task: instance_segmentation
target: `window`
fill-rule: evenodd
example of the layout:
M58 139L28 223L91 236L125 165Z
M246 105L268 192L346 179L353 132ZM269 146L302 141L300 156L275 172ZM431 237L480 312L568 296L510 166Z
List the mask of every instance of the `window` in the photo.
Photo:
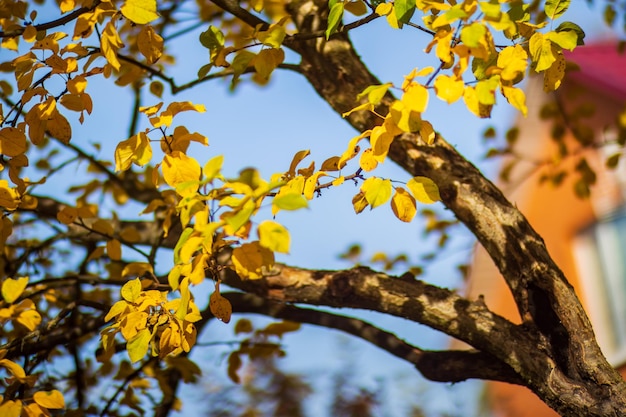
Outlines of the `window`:
M610 362L615 366L626 363L626 207L599 220L576 236L574 247L576 259L579 267L585 301L600 346Z

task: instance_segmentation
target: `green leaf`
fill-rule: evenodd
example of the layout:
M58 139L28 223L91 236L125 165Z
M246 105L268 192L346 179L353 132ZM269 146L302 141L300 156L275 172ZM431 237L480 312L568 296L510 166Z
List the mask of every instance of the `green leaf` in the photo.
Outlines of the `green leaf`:
M214 26L210 25L208 29L200 34L199 39L201 44L208 49L212 50L216 48L223 47L225 38L223 34L220 29Z
M331 5L329 16L328 19L327 28L325 33L326 35L327 40L332 34L336 32L342 20L344 10L344 6L343 2L337 2Z
M554 20L563 15L568 9L570 4L570 0L546 0L545 9L545 13L550 19Z
M409 0L395 0L394 5L394 11L398 22L404 23L408 23L412 17L414 13L416 6L416 2Z

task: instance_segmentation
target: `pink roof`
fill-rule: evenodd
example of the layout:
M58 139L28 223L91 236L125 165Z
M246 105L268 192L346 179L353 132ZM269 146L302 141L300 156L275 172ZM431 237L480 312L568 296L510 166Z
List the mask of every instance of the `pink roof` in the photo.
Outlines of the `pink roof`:
M575 63L580 67L580 71L569 71L567 77L582 84L592 86L619 99L626 99L626 51L619 53L617 42L609 42L605 43L595 44L577 47L573 52L564 51L567 60Z

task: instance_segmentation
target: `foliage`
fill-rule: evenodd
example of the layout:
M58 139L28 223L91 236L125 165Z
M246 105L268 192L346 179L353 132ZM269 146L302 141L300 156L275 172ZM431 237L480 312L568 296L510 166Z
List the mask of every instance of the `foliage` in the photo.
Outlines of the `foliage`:
M255 339L265 339L298 329L292 321L310 322L323 313L277 308L275 300L325 304L309 294L290 295L277 288L286 276L294 289L303 284L307 275L277 263L275 253L290 253L291 234L280 222L280 212L305 209L323 190L354 182L360 187L351 201L356 214L388 204L398 220L411 223L422 205L441 201L454 208L446 181L414 168L407 183L376 175L376 167L390 159L397 161L401 138L410 138L402 154L408 162L444 142L426 117L432 96L449 104L461 101L477 117L486 118L501 97L525 116L528 111L521 83L532 73L541 74L545 92L558 90L566 73L564 52L583 44L584 33L577 24L560 19L570 6L567 0L497 2L423 0L384 2L330 0L303 13L301 1L192 2L141 0L60 0L50 6L14 0L0 4L0 20L3 55L0 69L12 76L0 82L0 145L2 176L0 181L2 290L0 364L7 375L0 404L1 415L49 415L54 410L65 408L66 415L121 415L146 408L156 392L155 413L160 416L180 407L176 392L179 382L194 382L201 369L188 358L204 325L213 317L229 324L232 312L257 312L288 319L253 333ZM223 173L224 155L215 155L206 161L195 158L193 147L208 146L208 138L200 132L190 132L182 120L207 111L201 102L160 100L166 90L175 95L215 79L228 79L233 90L247 80L265 86L278 68L301 72L324 97L360 133L326 159L305 163L309 150L297 151L287 169L265 178L254 168L243 168L235 179ZM381 17L393 28L418 29L431 39L425 51L439 63L409 70L400 85L359 77L345 61L330 72L358 92L347 99L334 90L318 87L331 78L308 61L323 55L326 65L334 64L332 46L346 41L348 32ZM112 138L116 150L102 159L89 153L85 138L74 135L105 98L95 96L90 87L98 79L132 91L137 98L127 138ZM201 27L198 42L206 51L207 60L190 83L179 84L170 72L177 60L185 60L169 44ZM79 166L81 183L54 198L40 194L43 184L66 174L69 166ZM237 381L242 356L278 355L279 349L259 349L245 341L229 357L229 376ZM104 401L94 402L85 395L106 374L119 381L119 388ZM357 268L330 278L327 294L341 298L347 282L368 272ZM54 378L41 370L66 355L74 360L74 372ZM471 343L475 340L445 325L445 318L426 315L422 322ZM221 292L222 282L265 297L266 301ZM208 280L213 288L206 308L196 301L195 289ZM166 273L157 270L156 263L165 248L172 265ZM594 173L583 162L576 168L589 184ZM286 48L303 57L300 64L287 63ZM96 351L97 363L83 358L79 351ZM193 24L186 28L183 16L192 8ZM433 219L433 230L441 231L449 224ZM345 302L327 301L330 306L351 306L346 295ZM108 109L112 123L120 116L116 108ZM610 4L605 14L609 23L615 22ZM65 392L45 388L61 382ZM56 18L48 20L39 17L53 10ZM240 333L254 332L239 321ZM141 98L150 93L150 105L142 105ZM439 158L440 168L455 161ZM140 206L141 216L131 215L134 206ZM441 289L441 299L456 296ZM409 277L406 285L423 285Z

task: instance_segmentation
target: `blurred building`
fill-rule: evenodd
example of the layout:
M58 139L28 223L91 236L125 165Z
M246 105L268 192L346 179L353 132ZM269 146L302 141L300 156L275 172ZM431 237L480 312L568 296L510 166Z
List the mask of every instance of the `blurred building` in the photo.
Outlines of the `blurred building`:
M503 169L508 180L500 184L510 200L516 204L544 239L551 255L575 288L589 314L600 345L608 359L626 375L626 155L620 157L619 133L615 123L621 115L622 125L626 126L626 54L619 53L615 42L581 47L565 57L580 69L568 71L563 84L556 94L544 94L542 77L535 77L528 81L526 88L529 116L518 121L519 131L513 146L513 156L504 157ZM516 322L520 321L513 299L491 260L482 248L477 248L468 283L470 296L484 295L487 305L493 310ZM558 416L527 389L502 383L487 383L486 398L495 417L542 417ZM590 198L582 199L575 193L585 194L587 184L593 183ZM607 168L607 159L614 168Z

